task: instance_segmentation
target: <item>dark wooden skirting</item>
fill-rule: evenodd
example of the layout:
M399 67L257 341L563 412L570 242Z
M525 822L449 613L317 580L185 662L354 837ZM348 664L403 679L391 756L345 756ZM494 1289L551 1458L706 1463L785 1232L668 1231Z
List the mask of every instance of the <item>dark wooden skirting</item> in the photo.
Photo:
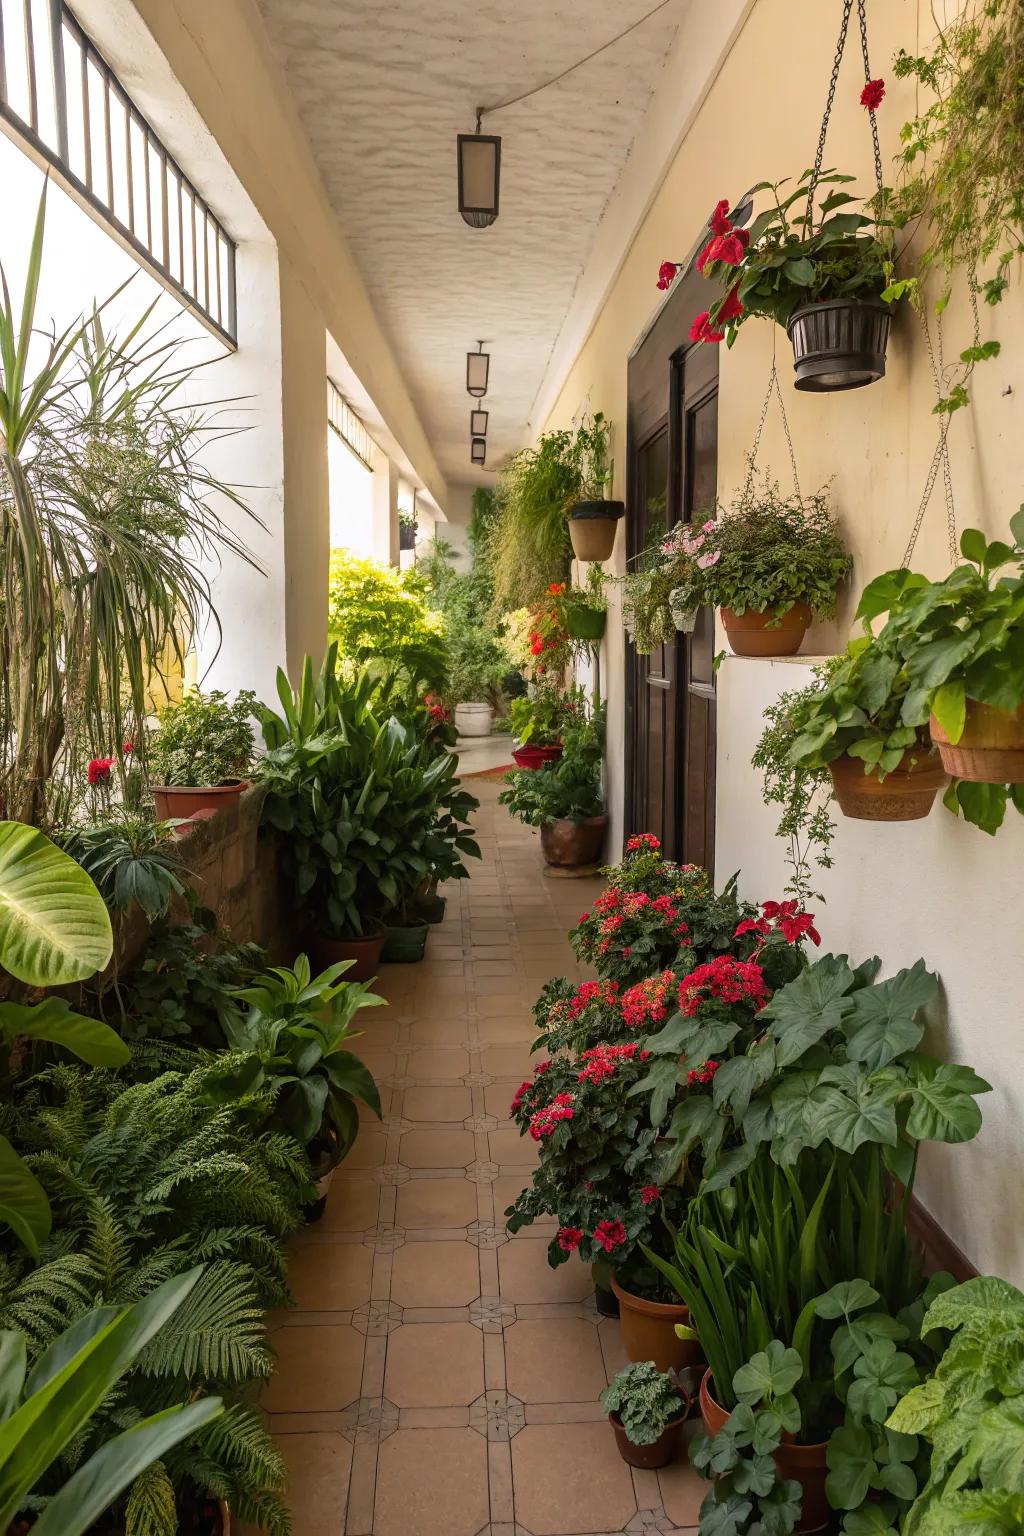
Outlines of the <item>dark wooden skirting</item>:
M907 1216L908 1227L924 1248L927 1259L927 1267L930 1272L947 1271L960 1283L976 1276L980 1273L934 1218L921 1204L915 1196L911 1196Z

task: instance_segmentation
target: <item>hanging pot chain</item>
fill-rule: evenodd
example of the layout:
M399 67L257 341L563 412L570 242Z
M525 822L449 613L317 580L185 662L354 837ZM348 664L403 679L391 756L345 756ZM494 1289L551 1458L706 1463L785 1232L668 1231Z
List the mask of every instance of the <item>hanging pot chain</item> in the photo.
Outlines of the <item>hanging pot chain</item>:
M868 113L873 144L874 162L877 190L881 194L883 190L883 177L881 151L876 112L871 109ZM865 85L872 79L869 57L866 14L866 0L857 0L862 55L865 75Z
M821 173L828 127L837 87L839 72L845 47L853 0L844 0L842 20L830 80L825 109L822 120L814 165L808 188L807 219L807 226L810 231L813 218L813 201L818 179Z
M744 500L748 497L752 486L757 457L761 439L773 393L777 395L790 461L796 498L801 498L794 443L792 438L784 401L784 397L778 377L774 352L768 385L751 449L747 457L748 469L744 490Z

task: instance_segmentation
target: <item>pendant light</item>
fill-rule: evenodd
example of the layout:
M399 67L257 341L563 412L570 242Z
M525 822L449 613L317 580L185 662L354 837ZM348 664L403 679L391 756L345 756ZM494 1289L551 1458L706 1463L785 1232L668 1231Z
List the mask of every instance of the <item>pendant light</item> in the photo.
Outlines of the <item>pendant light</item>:
M475 134L458 134L457 140L458 182L458 206L460 214L468 226L475 228L485 228L494 223L498 215L499 201L501 140L499 136L483 135L481 131L482 112L478 109Z
M477 398L481 398L487 394L488 384L490 355L483 352L483 342L479 341L477 353L467 353L466 380L466 387L469 394Z
M471 464L483 466L486 461L486 439L483 437L473 437L471 443Z
M482 409L472 409L470 419L470 429L471 437L483 437L487 435L489 412Z

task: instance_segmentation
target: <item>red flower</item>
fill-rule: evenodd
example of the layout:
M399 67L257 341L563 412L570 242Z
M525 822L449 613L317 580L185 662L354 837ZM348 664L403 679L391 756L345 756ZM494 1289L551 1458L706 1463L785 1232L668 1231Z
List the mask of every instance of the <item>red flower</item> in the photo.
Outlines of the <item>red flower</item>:
M741 316L746 312L738 297L738 282L729 291L725 298L719 306L716 323L721 323Z
M134 751L134 743L130 740L125 740L122 744L122 756L130 756Z
M114 757L96 758L90 760L87 770L88 781L91 786L109 780L111 768L114 761Z
M723 199L718 202L709 222L713 234L721 236L731 232L732 226L728 218L729 206L729 199Z
M680 1009L687 1018L696 1016L702 1003L710 1001L720 1001L728 1004L747 1002L758 1011L767 1003L770 994L760 967L756 963L737 960L727 955L720 955L713 960L698 966L682 980L679 990Z
M709 311L703 311L695 318L690 331L690 339L695 342L712 343L721 342L726 337L724 332L711 325Z
M652 833L646 832L629 837L627 844L627 851L631 852L643 850L658 851L661 847L660 840Z
M769 935L771 931L771 924L763 917L759 919L746 919L740 922L734 932L734 937L739 937L749 932L755 932L763 936Z
M665 261L660 265L657 286L659 290L665 290L669 288L677 273L678 269L678 265L669 261Z
M885 95L885 81L879 78L867 81L860 94L860 102L869 111L874 112L880 105Z
M519 1109L526 1094L532 1090L534 1084L532 1080L526 1080L520 1086L513 1098L509 1112L510 1116L514 1116Z
M715 249L720 241L721 237L717 236L712 236L702 250L699 255L696 262L696 269L699 274L703 274L704 268L708 261L715 259L714 254Z
M721 1063L713 1060L707 1060L698 1067L687 1072L687 1079L688 1085L711 1083Z
M653 1185L643 1186L641 1193L641 1198L642 1202L645 1206L657 1202L661 1197L661 1191L659 1187Z
M530 1120L529 1133L532 1139L539 1142L544 1136L551 1137L558 1122L571 1120L574 1114L572 1096L566 1093L557 1094L553 1103L537 1111Z
M606 1253L611 1253L616 1247L623 1246L627 1240L626 1229L621 1221L605 1219L599 1222L593 1234L594 1241L600 1245Z
M726 235L717 237L713 244L715 248L712 255L707 259L721 261L728 265L737 266L742 262L745 250L749 240L749 236L746 230L735 230Z
M779 927L787 942L791 944L797 943L805 934L817 946L821 944L820 935L814 926L814 915L805 912L794 916L787 916L780 919Z
M558 1245L563 1252L570 1253L578 1248L584 1235L583 1230L570 1227L561 1227L557 1234Z

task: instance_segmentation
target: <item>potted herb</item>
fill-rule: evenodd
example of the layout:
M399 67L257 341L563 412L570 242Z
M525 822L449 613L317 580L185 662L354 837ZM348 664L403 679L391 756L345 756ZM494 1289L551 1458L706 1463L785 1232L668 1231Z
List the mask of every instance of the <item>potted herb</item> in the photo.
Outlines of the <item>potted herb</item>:
M592 643L601 639L604 635L607 621L608 600L604 590L604 574L600 564L595 562L588 567L586 587L572 587L562 592L560 606L564 629L571 639L581 640Z
M979 529L965 529L959 545L965 561L942 581L932 582L918 574L901 570L886 573L867 585L857 612L867 623L887 610L889 616L879 642L894 649L906 668L908 685L901 709L901 724L913 729L928 727L945 769L955 780L945 798L946 805L992 834L999 828L1009 801L1024 809L1024 695L1024 505L1010 521L1012 545L1000 540L989 541Z
M699 578L694 582L695 600L717 606L733 652L746 656L777 656L795 654L812 619L824 619L834 614L837 590L852 569L852 561L843 544L836 519L829 510L824 490L805 498L796 493L784 497L778 483L767 474L756 484L752 464L745 485L731 508L700 530Z
M679 1457L689 1404L670 1375L660 1370L650 1361L633 1363L618 1373L601 1395L601 1402L607 1413L614 1432L620 1456L630 1465L654 1469L667 1465Z
M587 718L581 710L565 725L562 757L535 770L514 770L506 775L506 786L498 800L527 825L539 826L546 864L567 870L594 865L599 858L607 827L601 788L603 752L603 708Z
M255 978L251 984L230 994L245 1009L223 1015L224 1034L234 1055L210 1077L211 1088L221 1100L230 1102L248 1093L270 1093L274 1105L266 1126L291 1136L306 1150L312 1164L318 1200L311 1219L321 1216L334 1172L353 1145L359 1126L356 1098L362 1101L380 1118L380 1098L371 1073L347 1046L359 1035L349 1028L356 1013L365 1008L386 1005L384 999L369 991L369 985L344 979L353 962L336 963L314 978L306 955L300 955L292 968L277 967Z
M414 512L403 508L399 510L398 517L399 545L400 550L405 551L415 550L417 537L417 520Z
M852 641L844 656L829 666L820 686L813 689L801 714L801 724L788 753L795 773L812 776L825 771L830 775L834 796L845 816L878 821L908 821L929 815L936 795L945 783L945 772L925 726L904 725L901 714L910 684L907 670L891 639L881 640L869 635Z
M581 424L576 433L574 451L580 474L579 498L569 509L569 527L573 550L578 560L593 562L607 560L613 552L617 522L625 515L624 502L605 499L605 494L613 479L613 468L609 458L610 424L600 411Z
M232 704L225 693L218 690L205 695L197 690L186 694L180 703L165 706L158 714L159 727L148 744L148 761L157 819L189 818L199 811L215 811L236 802L249 783L247 778L254 761L254 737L252 719L258 707L254 693L241 690Z
M751 192L770 191L773 204L757 216L749 230L732 226L728 200L719 201L708 227L709 238L697 259L697 271L725 288L725 294L694 320L690 338L696 342L730 342L750 315L765 316L786 328L793 345L797 389L815 391L847 390L869 384L884 376L891 307L881 298L888 286L894 257L890 235L877 225L873 212L835 211L858 201L844 189L855 177L807 170L800 176L793 191L783 196L784 183L761 182ZM680 267L663 262L659 282L667 287ZM816 211L815 194L829 188Z

